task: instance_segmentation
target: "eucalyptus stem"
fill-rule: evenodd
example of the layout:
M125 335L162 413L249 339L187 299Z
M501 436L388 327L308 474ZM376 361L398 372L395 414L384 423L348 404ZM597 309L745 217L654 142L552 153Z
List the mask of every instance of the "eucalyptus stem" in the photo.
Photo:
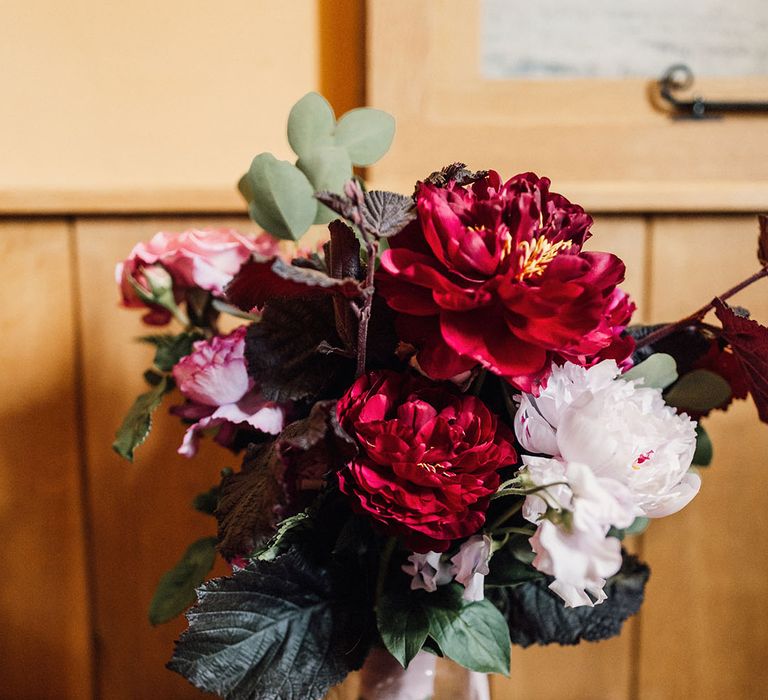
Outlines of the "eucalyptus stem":
M660 328L637 341L636 348L641 348L652 344L691 324L702 320L705 315L714 308L715 300L718 299L724 301L752 284L760 279L768 276L768 268L764 267L759 271L718 296L710 302L685 318Z

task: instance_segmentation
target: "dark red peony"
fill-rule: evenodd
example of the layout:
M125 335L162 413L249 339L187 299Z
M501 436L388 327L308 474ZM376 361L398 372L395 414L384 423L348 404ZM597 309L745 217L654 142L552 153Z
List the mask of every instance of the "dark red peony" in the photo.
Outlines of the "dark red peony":
M503 184L494 171L468 189L451 182L445 189L421 183L417 195L418 219L390 240L390 249L384 252L377 285L390 306L399 313L398 328L401 338L417 348L419 366L434 379L448 378L480 364L528 392L544 379L553 359L588 364L598 357L624 358L632 351L632 341L620 336L635 306L616 287L624 278L624 264L614 254L582 251L592 220L581 207L548 190L550 181L530 173L518 175Z
M445 551L453 541L473 534L483 525L490 498L499 485L498 469L516 462L511 433L478 398L461 394L446 385L436 385L421 377L381 370L360 377L337 403L337 414L342 427L358 442L360 453L338 473L341 490L351 497L356 510L368 514L415 551Z

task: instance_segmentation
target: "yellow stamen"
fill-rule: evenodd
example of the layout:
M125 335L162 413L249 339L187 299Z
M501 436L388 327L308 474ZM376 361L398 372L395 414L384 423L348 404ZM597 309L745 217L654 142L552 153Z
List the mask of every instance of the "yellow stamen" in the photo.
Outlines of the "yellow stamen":
M528 241L524 241L518 244L518 270L515 278L520 281L532 277L540 276L557 255L563 251L570 249L573 244L569 241L560 241L556 243L551 242L543 235Z
M419 462L418 466L432 473L436 473L438 467L442 467L442 465L438 464L437 465L424 462Z

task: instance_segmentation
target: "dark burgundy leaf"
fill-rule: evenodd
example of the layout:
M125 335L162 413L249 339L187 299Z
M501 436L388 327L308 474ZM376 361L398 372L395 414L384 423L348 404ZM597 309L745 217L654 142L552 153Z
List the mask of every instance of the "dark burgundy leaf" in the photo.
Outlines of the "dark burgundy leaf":
M284 505L283 475L285 467L273 443L248 449L241 472L226 475L221 482L218 504L215 514L218 522L218 549L227 560L248 555L271 537L277 524L285 516Z
M249 372L260 387L262 393L267 399L280 402L307 399L332 398L341 394L344 388L334 391L338 384L350 381L355 365L349 358L324 352L324 348L341 346L337 333L333 305L327 297L273 299L266 305L260 321L251 325L247 332L245 354Z
M768 214L762 214L758 216L759 227L758 248L757 254L758 259L763 266L768 266Z
M363 211L363 217L368 231L380 238L385 238L395 235L400 231L411 221L415 219L416 215L413 200L403 195L386 191L372 191L365 194L365 207Z
M246 263L225 289L226 301L239 308L248 311L256 307L261 307L271 299L286 297L303 297L339 294L347 298L360 296L361 288L357 280L349 278L337 279L329 276L323 271L300 265L292 265L277 257L266 257L254 254L251 260Z
M740 316L722 300L717 299L713 302L716 314L723 326L723 337L730 345L745 375L761 421L768 422L768 328L751 319Z
M448 183L453 181L462 186L475 182L487 176L488 170L474 171L469 170L463 162L456 162L430 174L424 181L426 184L430 184L437 187L445 187Z

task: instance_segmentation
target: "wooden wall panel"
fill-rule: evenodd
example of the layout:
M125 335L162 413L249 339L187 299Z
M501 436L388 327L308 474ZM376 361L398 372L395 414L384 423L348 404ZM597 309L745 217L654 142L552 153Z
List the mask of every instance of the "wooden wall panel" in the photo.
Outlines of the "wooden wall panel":
M4 0L0 5L0 94L8 108L0 114L0 209L36 211L87 205L88 212L113 206L119 211L149 211L160 204L161 210L199 211L201 200L209 211L234 210L240 205L234 185L255 154L268 149L285 158L289 153L284 123L292 103L318 85L317 0L232 0L227 3L138 0L128 3L76 0L63 4L54 0Z
M642 619L642 642L639 659L639 694L641 700L670 700L681 697L694 697L699 699L768 697L768 667L764 661L768 640L768 549L764 545L763 534L768 528L768 509L764 506L768 485L768 426L759 423L754 407L751 402L738 402L727 414L717 413L703 423L715 442L715 460L703 473L703 487L696 499L680 513L652 524L645 535L644 555L653 569ZM653 281L650 310L653 321L673 320L686 315L759 268L755 257L757 224L754 217L655 218L652 230ZM749 308L758 321L768 324L768 282L762 281L732 300Z
M76 334L69 229L66 221L34 222L20 220L0 223L0 286L2 290L0 372L0 555L3 568L0 587L0 694L4 698L88 699L92 672L81 493L81 470L75 377Z
M633 676L632 660L636 620L631 620L625 627L620 637L597 643L585 643L575 647L546 646L523 649L513 647L510 679L497 676L492 679L492 695L494 700L562 700L628 700ZM646 293L644 272L647 258L646 223L642 217L597 217L593 229L594 235L587 244L590 250L603 250L616 253L627 265L630 274L624 287L641 305Z
M143 391L142 372L151 365L152 350L131 340L148 330L140 321L141 312L119 308L113 273L115 263L126 256L136 242L147 239L158 230L180 230L192 225L232 225L250 228L244 220L219 217L214 221L179 219L108 219L80 220L77 224L77 248L82 299L86 446L90 473L90 496L94 536L92 566L95 578L95 628L99 643L96 657L99 697L111 700L146 698L197 698L200 694L178 675L163 668L172 653L172 642L185 627L183 618L153 629L147 620L148 605L160 576L175 563L189 543L200 537L215 534L215 520L194 511L189 505L193 496L217 483L219 470L225 466L237 466L239 459L205 440L198 456L192 461L175 454L184 430L179 420L166 414L168 406L181 398L173 393L158 411L155 426L147 442L139 448L133 465L116 456L110 447L116 428L137 394ZM219 575L227 570L220 562Z

